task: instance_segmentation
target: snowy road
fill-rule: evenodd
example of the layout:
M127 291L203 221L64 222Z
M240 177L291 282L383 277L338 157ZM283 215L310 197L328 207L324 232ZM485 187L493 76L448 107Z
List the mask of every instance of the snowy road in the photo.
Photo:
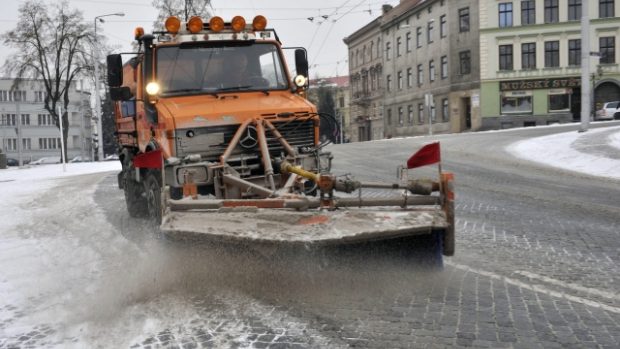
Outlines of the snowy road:
M512 158L505 148L522 140L568 130L564 128L542 128L505 132L440 136L444 153L444 169L456 172L458 233L457 252L441 273L429 272L398 256L398 247L370 248L320 253L280 253L270 260L250 250L240 250L227 246L190 246L165 242L147 221L128 218L114 172L35 181L36 172L0 177L0 223L0 348L23 347L188 347L382 347L433 347L456 346L491 347L619 347L620 305L617 290L620 285L619 203L620 191L617 180L595 178ZM341 172L367 173L362 179L394 178L394 168L429 138L416 138L346 145L333 148Z

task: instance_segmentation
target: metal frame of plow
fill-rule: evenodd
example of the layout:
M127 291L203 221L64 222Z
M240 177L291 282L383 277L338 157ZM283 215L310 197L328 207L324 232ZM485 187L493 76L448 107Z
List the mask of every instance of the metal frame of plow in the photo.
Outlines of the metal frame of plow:
M272 197L277 197L282 194L282 190L277 190L274 178L274 171L267 141L266 127L280 143L289 156L296 158L297 154L294 149L270 121L262 118L256 118L254 119L249 119L243 122L235 133L225 151L220 157L220 163L223 173L222 178L222 182L227 185L233 186L239 189L251 192L263 198ZM243 179L230 173L226 173L226 169L230 168L227 162L234 149L239 145L243 134L247 130L250 125L255 126L258 138L257 143L260 152L268 187L262 186Z

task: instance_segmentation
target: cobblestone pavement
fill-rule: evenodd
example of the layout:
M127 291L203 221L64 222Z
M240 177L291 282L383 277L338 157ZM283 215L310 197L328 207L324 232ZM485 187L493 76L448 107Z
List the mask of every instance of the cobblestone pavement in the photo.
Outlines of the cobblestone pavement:
M0 348L53 346L72 347L88 346L146 348L347 348L432 348L455 347L498 348L620 348L620 222L620 182L571 173L511 158L503 149L504 145L536 135L559 132L549 128L506 132L440 136L445 170L455 172L457 193L457 256L445 259L444 271L435 270L416 259L425 253L420 241L400 241L328 250L254 250L247 248L207 245L190 246L161 240L144 221L126 218L121 192L114 188L114 176L109 176L99 184L94 200L125 243L137 249L130 261L110 269L95 276L106 281L92 292L93 304L105 304L108 312L94 307L86 313L97 315L72 323L51 321L15 327L32 309L0 304ZM341 145L332 149L340 172L366 173L361 179L393 179L396 167L428 138ZM97 294L116 294L113 303ZM418 171L423 175L433 176L433 168Z

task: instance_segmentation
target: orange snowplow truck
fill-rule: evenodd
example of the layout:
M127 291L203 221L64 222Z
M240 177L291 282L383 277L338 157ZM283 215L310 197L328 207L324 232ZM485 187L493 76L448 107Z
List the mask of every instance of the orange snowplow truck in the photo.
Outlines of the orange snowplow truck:
M214 16L207 22L196 16L183 23L175 16L166 19L164 31L145 34L142 28L136 28L135 38L139 44L139 52L124 64L118 54L107 56L109 93L115 104L115 120L122 170L118 177L119 187L124 190L127 208L131 216L148 214L158 220L164 233L179 233L257 241L332 242L399 237L404 235L440 233L444 240L444 254L451 254L453 249L453 214L451 176L440 175L439 181L410 180L406 183L367 183L331 175L331 153L324 151L319 135L320 123L327 122L336 134L340 128L332 116L317 113L316 107L304 98L308 82L308 61L305 49L294 48L295 76L289 73L279 38L273 29L267 29L266 17L256 16L250 24L237 15L229 22ZM390 198L363 198L361 188L403 189L411 194ZM405 209L397 212L377 211L376 206L393 206ZM360 193L354 197L336 197L335 192L351 193L357 189ZM377 225L377 220L389 222L386 226ZM310 225L313 234L303 233Z

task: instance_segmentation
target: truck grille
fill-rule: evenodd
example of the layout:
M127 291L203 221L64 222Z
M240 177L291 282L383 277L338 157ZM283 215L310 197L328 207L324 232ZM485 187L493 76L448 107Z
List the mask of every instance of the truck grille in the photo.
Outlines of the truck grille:
M189 129L178 129L176 135L176 141L177 157L183 157L190 154L201 154L202 158L208 161L216 161L225 150L239 127L239 125L229 125L225 126L219 126ZM306 120L284 121L280 122L272 121L273 124L287 141L294 148L314 145L314 120ZM272 135L270 131L266 128L267 141L272 157L278 156L285 151L279 141ZM258 146L248 149L242 147L238 145L233 152L231 156L240 155L259 155L259 151Z

